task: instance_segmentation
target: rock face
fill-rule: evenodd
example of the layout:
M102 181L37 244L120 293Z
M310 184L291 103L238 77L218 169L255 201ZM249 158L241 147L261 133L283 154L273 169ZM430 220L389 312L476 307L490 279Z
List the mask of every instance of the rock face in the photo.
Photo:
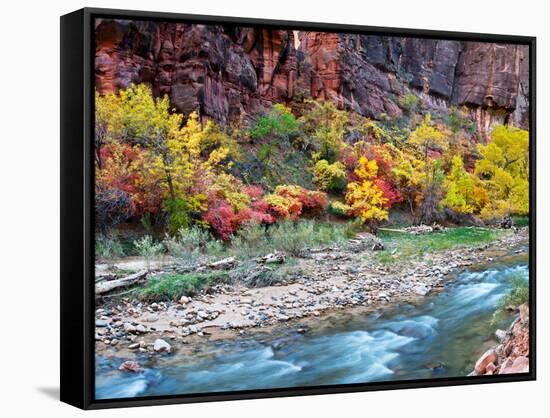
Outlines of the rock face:
M191 25L171 23L137 22L114 20L97 20L96 25L96 53L95 68L96 88L101 93L112 92L127 87L132 83L150 83L156 95L168 94L177 110L186 114L194 111L214 119L223 124L238 117L242 112L250 112L259 107L274 102L285 102L293 97L296 73L296 50L293 46L295 37L292 31L266 30L219 26Z
M384 114L398 117L405 110L398 99L412 90L419 95L428 109L445 111L451 105L468 107L477 122L481 139L485 139L492 126L497 123L512 123L524 127L528 126L529 92L529 59L527 46L440 40L250 28L227 25L197 25L155 22L139 22L97 19L95 32L96 48L95 74L97 90L101 93L117 91L134 83L146 82L152 85L155 95L168 94L177 110L186 114L195 111L224 125L244 113L249 113L275 102L289 103L303 97L331 100L339 106L373 118L379 118Z

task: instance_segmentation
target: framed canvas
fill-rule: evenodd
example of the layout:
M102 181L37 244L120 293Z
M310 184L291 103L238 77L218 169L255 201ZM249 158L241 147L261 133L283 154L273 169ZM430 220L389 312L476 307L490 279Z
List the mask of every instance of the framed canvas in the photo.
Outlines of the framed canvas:
M100 9L83 9L61 17L61 400L84 409L535 380L535 38L527 37Z

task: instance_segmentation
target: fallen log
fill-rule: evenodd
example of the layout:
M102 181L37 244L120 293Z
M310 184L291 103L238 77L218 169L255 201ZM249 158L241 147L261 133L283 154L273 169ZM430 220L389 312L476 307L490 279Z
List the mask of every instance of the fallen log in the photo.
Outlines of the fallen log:
M380 231L394 232L403 233L408 233L410 232L402 229L384 228L381 227L377 229Z
M235 266L236 264L236 258L234 257L230 257L214 262L210 263L209 266L211 269L220 270L227 270Z
M96 296L109 292L115 289L128 286L133 284L146 278L148 271L142 270L128 276L113 280L103 281L96 283L95 288L95 292Z

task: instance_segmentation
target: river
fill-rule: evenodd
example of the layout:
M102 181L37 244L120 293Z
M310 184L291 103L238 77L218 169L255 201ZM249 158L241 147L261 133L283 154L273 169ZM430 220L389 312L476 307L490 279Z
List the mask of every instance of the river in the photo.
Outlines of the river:
M316 323L309 323L308 332L302 333L299 324L268 332L252 332L248 335L232 339L206 342L197 347L194 355L171 354L153 358L140 357L136 359L146 368L142 373L121 372L116 369L123 360L96 356L96 399L103 399L143 396L152 396L320 385L465 376L470 373L476 360L487 348L496 344L493 336L496 329L508 327L512 320L511 315L497 324L492 323L493 313L500 299L509 289L511 277L519 275L528 280L527 248L523 252L500 258L490 265L478 266L455 275L442 291L434 292L415 304L402 304L384 309L381 313L350 313L333 315L316 319Z

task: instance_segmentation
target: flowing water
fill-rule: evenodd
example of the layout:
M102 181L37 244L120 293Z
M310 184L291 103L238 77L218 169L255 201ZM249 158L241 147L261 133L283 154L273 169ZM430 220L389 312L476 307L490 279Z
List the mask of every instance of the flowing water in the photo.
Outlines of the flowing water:
M96 399L166 395L351 383L364 383L376 381L465 376L470 373L477 358L489 347L496 344L493 335L496 327L508 327L513 318L509 317L498 324L492 323L493 313L499 300L509 289L511 277L520 275L528 281L528 268L527 253L501 258L498 263L459 273L443 291L427 296L418 304L402 304L385 310L380 314L340 314L317 320L305 335L297 331L297 326L281 326L280 330L267 333L253 333L249 336L227 340L206 342L197 347L194 355L173 354L152 359L137 358L146 369L143 373L126 373L116 370L122 360L96 356Z

